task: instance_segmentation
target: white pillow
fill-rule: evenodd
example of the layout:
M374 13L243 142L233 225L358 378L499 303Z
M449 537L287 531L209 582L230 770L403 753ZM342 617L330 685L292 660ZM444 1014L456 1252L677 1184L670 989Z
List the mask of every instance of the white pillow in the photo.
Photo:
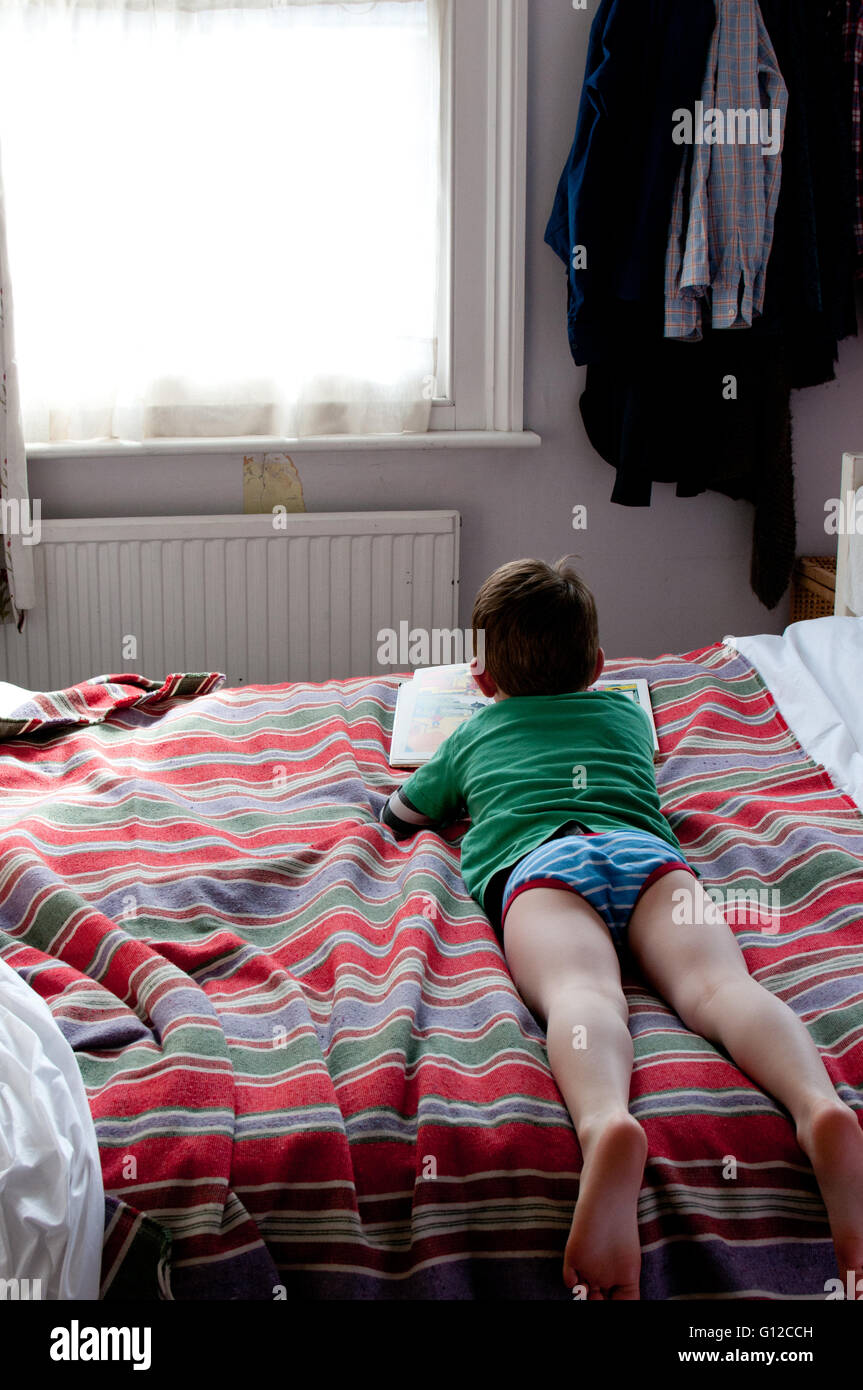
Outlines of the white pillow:
M9 717L35 693L31 691L0 681L0 718Z

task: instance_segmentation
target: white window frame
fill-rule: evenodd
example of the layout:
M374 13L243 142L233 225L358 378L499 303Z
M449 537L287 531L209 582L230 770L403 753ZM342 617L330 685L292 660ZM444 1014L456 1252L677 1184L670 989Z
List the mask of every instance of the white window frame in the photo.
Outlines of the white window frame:
M451 389L448 399L433 403L431 430L522 432L523 426L524 306L528 21L526 0L451 0L446 41L449 45L452 103L445 103L443 144L450 157L444 161L453 200L451 263L449 279L449 317L451 328Z
M441 210L452 235L442 249L442 307L438 370L444 390L433 400L429 432L413 434L308 437L288 439L266 436L163 438L149 440L37 443L27 445L28 458L236 453L272 449L335 453L348 450L536 447L541 437L523 427L524 353L528 0L449 0L445 32L450 80L442 101L442 177L452 196L452 209Z

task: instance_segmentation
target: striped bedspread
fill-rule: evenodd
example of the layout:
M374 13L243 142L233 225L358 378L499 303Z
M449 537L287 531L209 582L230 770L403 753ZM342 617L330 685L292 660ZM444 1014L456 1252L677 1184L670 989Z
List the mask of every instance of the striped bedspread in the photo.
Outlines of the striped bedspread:
M580 1151L546 1062L542 1032L517 997L490 927L463 891L456 847L427 832L399 846L376 821L383 800L401 778L386 765L396 679L217 691L210 685L147 683L77 727L27 721L0 744L0 953L45 998L78 1057L95 1119L109 1204L102 1271L106 1296L197 1298L565 1298L560 1261L578 1185ZM735 652L719 646L681 657L611 665L616 675L650 679L662 751L657 773L665 812L705 882L726 894L759 894L765 916L736 925L751 971L804 1018L844 1099L863 1109L863 817L796 744L755 672ZM651 1151L640 1205L645 1299L819 1297L835 1270L823 1206L787 1115L634 980L627 980L636 1055L631 1107L647 1129Z

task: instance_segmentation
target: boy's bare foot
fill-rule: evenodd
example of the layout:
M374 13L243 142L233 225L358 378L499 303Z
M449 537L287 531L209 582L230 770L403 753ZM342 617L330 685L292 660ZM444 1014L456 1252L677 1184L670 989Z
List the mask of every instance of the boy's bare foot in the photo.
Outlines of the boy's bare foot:
M585 1286L588 1299L638 1300L641 1253L637 1219L637 1203L647 1155L647 1138L640 1124L630 1114L622 1114L603 1123L595 1132L584 1127L579 1136L584 1161L581 1175L578 1198L564 1257L564 1279L568 1287Z
M845 1285L849 1271L853 1271L855 1284L863 1278L863 1133L855 1113L837 1099L835 1104L826 1101L815 1107L810 1118L798 1126L798 1141L812 1164L827 1211L840 1275Z

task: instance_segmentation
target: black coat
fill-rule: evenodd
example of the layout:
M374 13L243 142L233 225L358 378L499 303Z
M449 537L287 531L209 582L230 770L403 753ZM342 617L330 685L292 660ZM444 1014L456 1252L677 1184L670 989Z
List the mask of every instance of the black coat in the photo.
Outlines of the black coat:
M761 11L789 91L780 193L762 317L749 330L706 330L702 343L669 341L663 334L665 256L673 193L682 151L670 139L672 104L690 109L700 94L713 18L705 34L706 6L686 0L643 6L641 0L604 0L594 22L578 129L545 238L569 263L570 243L588 245L589 277L567 273L568 330L573 359L589 366L580 408L591 444L618 471L611 500L629 506L649 506L652 481L674 482L681 497L711 489L754 503L756 510L751 571L753 588L767 607L775 607L788 587L796 551L790 390L833 380L838 341L856 331L854 283L853 166L846 78L842 65L840 0L761 0ZM641 132L628 155L620 151L641 109ZM664 52L672 34L678 38L674 55ZM600 248L591 264L590 244Z

